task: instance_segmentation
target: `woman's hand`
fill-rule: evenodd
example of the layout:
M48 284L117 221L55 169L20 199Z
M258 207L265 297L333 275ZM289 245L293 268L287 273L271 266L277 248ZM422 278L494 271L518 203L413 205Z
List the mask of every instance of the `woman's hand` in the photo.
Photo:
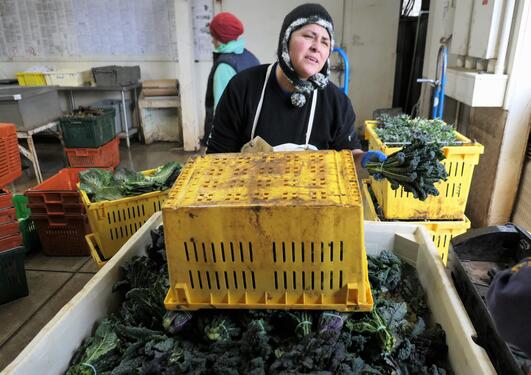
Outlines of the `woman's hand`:
M361 162L361 167L366 168L367 163L370 162L384 162L387 158L387 157L383 152L375 150L370 150L366 152L362 155Z

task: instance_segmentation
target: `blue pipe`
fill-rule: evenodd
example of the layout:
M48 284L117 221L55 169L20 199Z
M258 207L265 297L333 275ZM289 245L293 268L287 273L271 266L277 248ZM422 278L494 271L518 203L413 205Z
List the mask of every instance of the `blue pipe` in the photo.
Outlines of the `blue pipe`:
M337 47L333 49L332 53L335 52L339 53L343 61L344 67L344 79L343 86L339 88L346 94L344 95L348 95L349 77L350 68L349 65L348 57L344 50L340 48Z
M439 49L438 54L436 72L436 81L437 81L433 99L432 118L436 118L440 119L443 117L444 109L444 101L446 81L446 76L448 53L446 45L442 45ZM442 59L441 68L441 73L440 80L438 76L439 72L439 64Z

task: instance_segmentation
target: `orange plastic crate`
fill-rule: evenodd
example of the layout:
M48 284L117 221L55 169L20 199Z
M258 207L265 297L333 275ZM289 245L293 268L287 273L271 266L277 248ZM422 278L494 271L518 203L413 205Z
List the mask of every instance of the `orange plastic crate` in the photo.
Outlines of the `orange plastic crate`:
M118 136L115 139L97 148L65 148L65 152L67 156L68 162L71 167L116 167L120 164L119 142L120 142Z
M4 238L19 234L20 234L19 225L18 221L2 224L0 226L0 238Z
M14 124L0 123L0 187L9 184L21 175L22 171L21 166L21 162L16 131L16 127Z
M32 216L42 245L42 252L47 255L52 256L85 256L90 254L88 246L85 240L85 235L91 232L86 215L70 216L65 216L61 217L55 216L46 217Z
M1 209L0 212L0 225L9 224L7 223L17 222L16 211L17 210L13 207L11 208Z
M21 233L16 234L8 237L0 238L0 252L3 251L14 248L15 247L23 245L23 239Z
M33 214L80 214L85 212L76 184L79 183L79 172L86 170L86 168L64 168L57 173L40 184L27 190L25 194L28 199L28 208L30 208Z
M13 200L12 202L13 197L12 193L8 190L4 188L5 189L0 189L0 209L10 208L13 207Z

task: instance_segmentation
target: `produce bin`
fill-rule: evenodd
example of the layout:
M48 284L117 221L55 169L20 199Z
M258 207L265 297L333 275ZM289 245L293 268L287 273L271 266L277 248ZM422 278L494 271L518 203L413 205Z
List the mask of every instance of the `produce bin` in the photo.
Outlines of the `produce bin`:
M25 251L24 247L16 247L8 250L0 251L0 305L20 298L29 295L24 265Z
M164 191L157 191L111 201L91 202L87 194L84 190L80 189L81 198L87 213L89 222L97 244L100 249L103 257L102 262L110 259L135 232L156 212L160 211L163 203L167 197L169 189ZM147 175L154 173L156 169L148 170L141 172Z
M16 127L14 124L0 123L0 187L8 184L12 182L22 174L21 162L17 135L16 132Z
M33 215L44 215L55 214L59 215L70 214L81 214L85 212L77 187L77 183L79 183L79 172L86 170L86 168L64 168L57 173L40 184L27 190L25 194L29 202L27 206L31 211Z
M470 228L471 224L470 220L465 216L460 220L436 220L414 221L407 221L413 224L424 226L432 237L432 239L440 254L443 264L446 265L448 260L448 253L451 239L456 236L464 233ZM381 221L381 214L378 214L373 197L370 193L370 189L371 183L367 180L363 180L364 215L366 220L375 221Z
M13 208L1 209L0 212L0 227L5 224L11 223L12 222L16 222L17 219L16 214L16 210L13 206Z
M19 223L19 227L20 233L22 237L23 245L27 252L37 251L41 248L41 244L38 233L37 228L34 221L30 217L26 218L18 219Z
M20 86L46 86L47 84L45 76L43 72L17 72L16 75L18 82Z
M494 369L484 350L473 341L475 332L453 285L438 258L438 254L425 228L405 223L365 223L365 246L368 254L375 255L385 249L391 250L418 269L420 283L426 292L428 304L433 314L433 320L441 325L446 333L450 364L455 374L460 375L480 374L485 375L495 375ZM136 255L145 255L145 247L152 242L150 231L162 223L162 215L156 212L141 229L132 236L122 248L86 285L40 332L5 370L6 375L16 375L40 373L44 367L50 373L56 374L65 372L73 354L84 339L90 336L96 323L102 320L106 315L117 311L119 300L111 288L120 278L119 268Z
M525 355L517 350L512 351L511 346L498 335L495 324L486 304L485 299L491 280L491 268L502 270L513 266L524 258L531 256L531 235L528 231L513 224L509 223L504 225L474 229L452 240L452 247L449 258L448 268L458 293L477 332L475 341L486 350L498 374L529 374L531 370L531 357L524 361Z
M368 277L367 264L363 242L363 214L354 161L349 151L321 151L308 153L285 152L248 154L213 154L189 159L171 190L163 208L171 289L166 296L165 305L167 309L234 308L331 309L341 311L370 311L373 303Z
M15 207L16 211L16 216L19 223L19 229L23 239L23 243L25 248L27 252L35 251L41 248L40 239L39 240L37 229L34 222L30 217L31 211L28 207L28 198L23 195L13 195L13 203Z
M0 88L0 112L2 115L1 121L7 123L14 123L18 131L28 131L56 120L63 114L60 108L58 94L56 89L51 87L9 87L7 88Z
M13 207L13 197L12 193L8 190L4 188L0 188L0 209L10 208Z
M81 86L90 85L93 79L91 70L82 71L74 70L62 70L58 71L55 71L43 73L46 81L46 85L51 86Z
M92 233L85 236L90 252L90 254L96 263L99 268L103 267L107 262L104 257L96 241L95 235Z
M18 222L16 220L9 223L0 225L0 239L4 239L4 238L13 236L19 234L20 234Z
M115 117L114 121L116 134L118 134L124 130L125 132L124 113L122 100L108 99L104 99L98 101L91 104L92 107L105 108L114 108L115 112ZM135 109L132 100L126 98L125 102L126 112L126 117L129 130L133 128L134 118L133 113Z
M0 237L0 252L3 251L17 247L23 245L23 239L21 234L19 233L6 237Z
M77 116L61 117L60 123L63 134L65 147L70 148L97 148L111 141L116 136L114 120L115 116L115 112L114 108L100 108L104 114L97 116Z
M463 218L470 188L475 165L479 163L479 157L484 151L484 147L480 144L471 140L456 132L457 139L463 145L453 146L444 146L442 150L446 158L442 163L446 168L448 175L447 181L434 184L441 194L436 197L430 196L424 201L416 200L411 193L406 193L401 187L396 190L391 190L391 185L386 179L378 181L371 177L371 183L378 202L382 208L385 219L411 220L420 219L437 220L435 219L459 220ZM369 142L369 149L383 151L387 156L397 151L402 147L389 147L382 142L376 133L377 121L366 121L365 137Z
M64 148L68 162L71 167L100 168L116 168L120 163L120 153L119 148L120 140L118 136L109 142L97 148Z
M32 218L35 224L42 246L42 252L47 255L52 256L85 256L89 255L89 250L85 239L85 235L90 232L88 221L86 215L68 216L36 216L32 213Z
M140 66L119 66L114 65L108 66L96 67L92 68L93 75L97 86L126 86L130 84L133 84L138 82L140 78Z

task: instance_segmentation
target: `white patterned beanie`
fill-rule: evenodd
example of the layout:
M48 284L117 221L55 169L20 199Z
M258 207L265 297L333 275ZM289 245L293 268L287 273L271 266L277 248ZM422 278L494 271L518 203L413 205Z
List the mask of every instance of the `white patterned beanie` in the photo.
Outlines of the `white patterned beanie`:
M289 43L292 33L305 25L316 24L323 27L328 31L330 39L330 51L332 51L334 44L334 28L332 18L324 7L319 4L307 3L297 7L287 14L283 22L279 38L279 43L277 53L278 62L282 70L295 88L295 92L291 94L291 101L294 106L299 107L304 106L314 89L324 89L328 83L330 72L330 63L329 58L325 63L321 71L308 78L307 80L303 80L298 76L293 67L289 54Z

